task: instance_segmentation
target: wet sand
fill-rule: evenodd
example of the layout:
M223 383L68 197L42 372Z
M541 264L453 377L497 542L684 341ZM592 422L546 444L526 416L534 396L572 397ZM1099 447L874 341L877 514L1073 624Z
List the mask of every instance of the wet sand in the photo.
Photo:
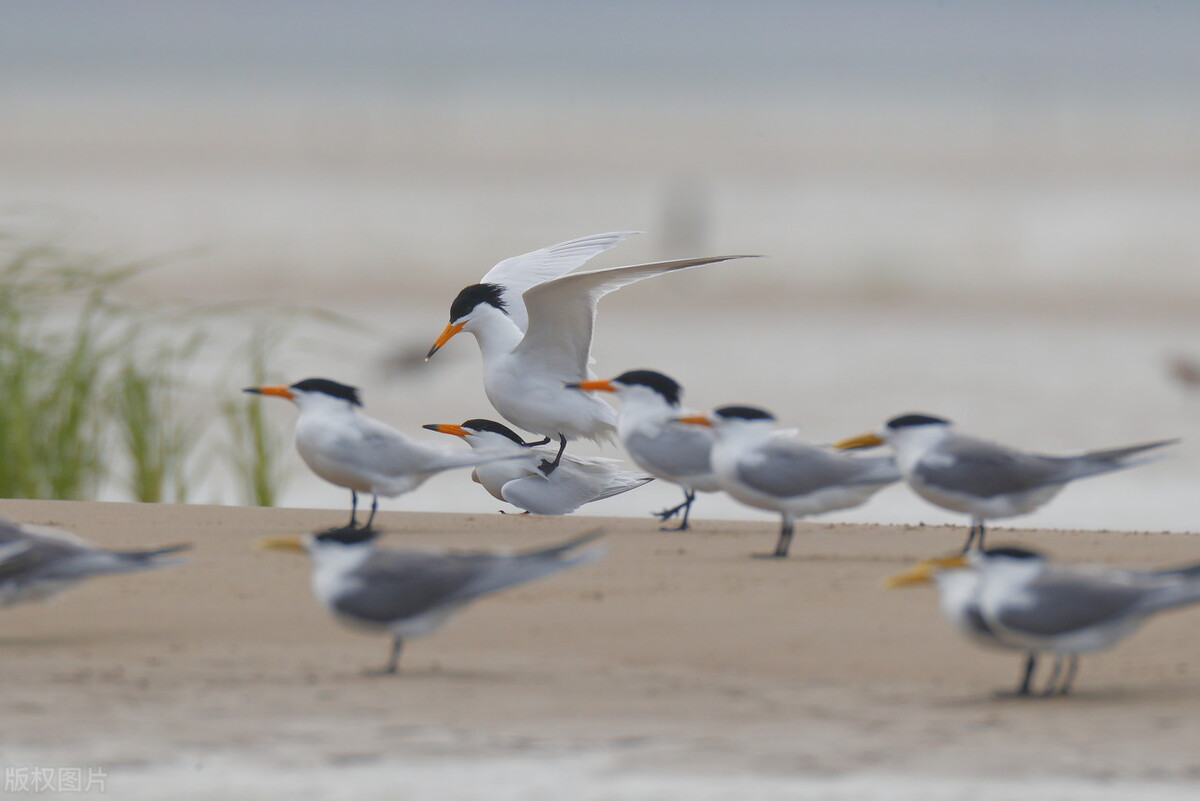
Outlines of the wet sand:
M197 545L189 565L134 575L96 579L47 604L4 609L0 623L0 763L10 766L102 766L111 798L206 798L230 791L240 798L477 798L719 798L742 792L761 798L951 798L968 790L975 797L1114 798L1135 787L1142 797L1192 797L1200 771L1194 745L1200 732L1200 608L1157 618L1116 650L1084 659L1075 697L1049 700L998 699L1017 679L1019 658L966 645L939 618L932 589L883 591L878 579L914 560L959 546L961 528L803 525L788 561L749 558L774 544L774 524L699 520L693 533L660 533L652 519L380 513L393 547L525 547L552 542L602 524L611 550L603 561L478 602L434 636L408 644L399 677L365 676L386 659L387 639L337 626L309 595L307 559L255 548L260 536L298 533L342 522L341 511L19 501L0 501L0 513L22 521L61 525L114 548L189 540ZM1200 559L1200 540L1185 534L997 530L994 539L1039 545L1065 559L1151 565Z

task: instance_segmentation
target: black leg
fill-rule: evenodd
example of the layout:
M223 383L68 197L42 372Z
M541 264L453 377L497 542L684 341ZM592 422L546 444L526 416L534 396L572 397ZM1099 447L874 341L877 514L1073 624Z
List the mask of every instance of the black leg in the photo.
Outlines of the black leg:
M399 635L394 635L389 661L383 672L390 674L394 674L398 672L398 664L403 644L403 640Z
M378 494L373 494L371 510L370 514L365 526L368 529L370 529L377 511L378 498Z
M789 549L793 534L794 525L790 517L784 516L782 522L781 529L775 550L772 554L762 554L760 555L769 558L783 558L788 556Z
M558 466L561 461L566 445L567 441L565 436L561 434L559 436L560 445L556 457L552 462L544 459L541 460L539 467L546 476L549 476Z
M351 492L352 496L352 507L351 516L348 528L357 528L356 516L358 499L356 491L352 490Z
M529 442L522 442L522 445L526 447L537 447L549 444L551 441L551 437L545 436L542 440Z
M1056 694L1056 687L1062 672L1064 657L1056 652L1054 665L1051 675L1042 693L1043 696L1050 696Z
M674 507L654 514L664 521L682 512L682 521L680 525L676 527L662 527L659 531L684 531L688 530L688 522L691 506L695 498L695 492L692 490L685 490L685 500L680 504Z
M1022 679L1017 689L1015 694L1019 696L1030 696L1032 692L1032 681L1036 666L1037 656L1036 652L1030 651L1027 657L1023 672Z
M985 536L986 532L984 519L980 519L978 522L977 548L981 551L985 550Z

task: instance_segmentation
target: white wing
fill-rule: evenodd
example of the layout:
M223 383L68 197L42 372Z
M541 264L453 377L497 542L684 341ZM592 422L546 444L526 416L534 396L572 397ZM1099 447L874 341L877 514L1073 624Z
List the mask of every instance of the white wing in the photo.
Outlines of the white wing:
M481 279L481 283L490 283L502 286L508 313L515 324L523 331L527 328L528 318L522 296L525 291L531 287L566 274L580 266L598 254L618 244L629 236L641 233L637 231L622 231L598 234L571 240L503 260L497 264Z
M541 371L556 376L566 383L583 380L587 377L589 355L597 304L604 295L634 282L673 271L748 256L719 256L669 261L574 273L539 284L524 292L524 301L529 314L529 325L525 336L513 353Z

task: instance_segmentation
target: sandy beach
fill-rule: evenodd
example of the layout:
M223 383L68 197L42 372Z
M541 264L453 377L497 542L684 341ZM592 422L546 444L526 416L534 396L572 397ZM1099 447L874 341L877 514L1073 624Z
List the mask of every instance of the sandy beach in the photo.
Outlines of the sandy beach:
M380 513L394 547L530 547L603 525L611 550L603 561L481 601L432 637L409 643L399 677L365 676L386 659L387 641L338 626L310 596L307 559L256 548L261 536L299 533L342 522L341 511L6 500L0 512L16 520L61 525L113 548L188 540L197 546L187 566L96 580L45 604L5 609L0 627L0 753L6 771L46 766L103 770L105 793L115 798L292 798L586 799L755 798L905 799L1012 798L1192 798L1200 772L1194 744L1200 733L1200 609L1157 618L1116 650L1084 659L1074 698L1012 701L993 694L1016 683L1018 658L979 650L960 640L937 613L932 589L883 591L878 580L915 559L955 548L963 536L960 528L803 524L789 560L750 559L774 543L775 523L699 520L693 533L660 533L651 519ZM1151 566L1200 559L1198 539L1181 533L995 530L994 540L1033 543L1064 559Z

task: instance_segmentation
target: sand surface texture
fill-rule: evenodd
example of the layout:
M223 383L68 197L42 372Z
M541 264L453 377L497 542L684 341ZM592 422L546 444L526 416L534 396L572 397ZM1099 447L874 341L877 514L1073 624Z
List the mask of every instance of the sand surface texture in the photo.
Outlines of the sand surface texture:
M1073 698L1030 701L994 697L1017 682L1019 657L974 648L955 635L937 613L933 589L881 590L879 578L914 561L961 545L962 529L802 525L789 560L751 559L774 544L775 524L699 520L691 533L659 533L653 519L380 513L388 547L530 547L603 525L611 551L603 561L480 601L434 636L409 643L399 677L365 676L387 658L387 640L336 625L310 595L308 559L255 547L261 536L299 533L342 522L341 511L2 501L0 513L21 521L60 525L113 548L188 541L197 546L187 566L96 580L47 603L0 612L0 766L102 766L109 798L175 798L504 798L521 799L782 798L1123 798L1194 798L1200 776L1200 608L1163 615L1113 651L1085 658ZM997 530L993 540L1032 543L1064 559L1153 566L1200 559L1200 540L1187 534Z

